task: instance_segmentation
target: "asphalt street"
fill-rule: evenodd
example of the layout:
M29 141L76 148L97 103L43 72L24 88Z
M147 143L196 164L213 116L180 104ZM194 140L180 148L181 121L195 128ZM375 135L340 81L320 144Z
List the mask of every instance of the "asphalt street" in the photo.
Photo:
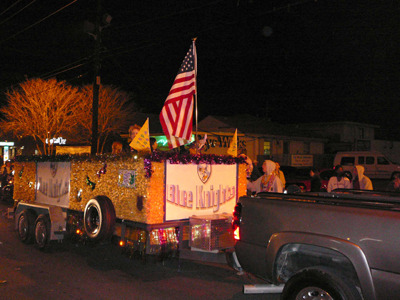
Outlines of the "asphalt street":
M21 243L14 227L14 220L7 218L6 213L8 205L0 202L0 299L26 300L35 299L146 299L235 299L250 300L265 299L275 300L279 299L279 294L243 294L243 285L266 283L249 274L239 275L227 265L174 258L158 261L153 259L143 260L129 258L122 254L121 249L114 245L110 244L91 246L67 240L59 244L54 244L49 253L43 253L32 246Z

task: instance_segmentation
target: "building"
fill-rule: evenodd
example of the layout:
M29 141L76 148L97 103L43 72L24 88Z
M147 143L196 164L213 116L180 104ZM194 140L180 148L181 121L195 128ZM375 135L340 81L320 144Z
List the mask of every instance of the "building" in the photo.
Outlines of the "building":
M199 122L198 127L198 139L203 138L207 133L207 144L201 153L226 154L231 140L236 129L238 130L238 144L239 148L245 148L249 157L261 166L265 159L271 159L278 162L282 165L296 166L300 167L311 166L316 166L320 167L323 163L324 147L328 140L323 138L317 137L311 132L302 130L291 126L287 126L272 122L268 120L248 115L239 115L230 117L214 116L209 116Z
M317 123L297 124L292 126L296 128L309 131L321 137L330 140L326 145L325 152L328 158L329 155L333 157L336 152L341 151L376 151L380 152L389 158L391 161L400 163L400 141L389 140L380 138L376 139L377 131L379 136L379 132L380 126L370 124L351 122L329 122L325 123Z
M328 139L329 141L326 145L325 151L327 154L331 153L335 153L339 151L371 151L371 143L375 135L375 129L379 128L379 126L368 124L352 122L327 122L325 123L311 123L291 125L296 128L309 131L318 136Z

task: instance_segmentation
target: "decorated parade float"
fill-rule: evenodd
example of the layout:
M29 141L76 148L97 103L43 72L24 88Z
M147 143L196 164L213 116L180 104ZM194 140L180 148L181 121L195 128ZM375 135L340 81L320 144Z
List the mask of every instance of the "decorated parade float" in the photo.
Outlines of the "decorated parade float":
M241 158L230 156L180 154L176 152L155 152L145 155L115 155L85 156L19 157L14 163L15 177L14 198L18 203L15 213L16 228L21 240L26 243L34 242L39 249L46 249L52 240L61 241L67 234L94 243L101 243L112 239L132 253L138 251L143 254L171 252L184 248L200 251L216 251L233 246L230 217L239 197L246 194L246 166Z
M193 139L192 130L194 100L196 92L196 59L195 38L192 43L160 113L160 123L167 139L170 151L153 151L150 146L150 137L148 119L131 138L129 153L122 155L72 155L17 157L14 163L15 176L14 199L17 204L15 211L15 221L20 239L26 243L34 242L39 249L46 249L53 240L61 241L67 234L92 243L101 243L112 240L117 242L129 252L146 254L172 252L184 249L211 252L232 247L231 216L239 197L246 194L246 163L242 157L237 157L237 132L232 140L228 155L201 154L201 147L207 142ZM179 152L186 145L196 145L189 150L195 150L193 154Z

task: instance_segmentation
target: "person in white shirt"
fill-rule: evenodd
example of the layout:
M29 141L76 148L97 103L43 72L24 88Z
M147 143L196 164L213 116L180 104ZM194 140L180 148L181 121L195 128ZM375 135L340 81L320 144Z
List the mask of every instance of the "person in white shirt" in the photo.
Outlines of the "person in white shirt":
M336 176L333 176L329 179L327 188L327 192L330 192L336 189L351 189L351 183L349 179L345 176L344 175L343 167L341 165L337 165L335 168Z
M268 192L283 193L283 188L282 183L280 179L276 174L275 170L276 166L274 162L270 160L265 160L262 166L263 171L264 175L251 183L248 179L247 185L247 189L257 193L262 192Z
M286 182L284 174L280 169L280 165L277 161L276 163L275 161L276 167L275 171L277 175L280 179L282 183L283 188L285 188Z

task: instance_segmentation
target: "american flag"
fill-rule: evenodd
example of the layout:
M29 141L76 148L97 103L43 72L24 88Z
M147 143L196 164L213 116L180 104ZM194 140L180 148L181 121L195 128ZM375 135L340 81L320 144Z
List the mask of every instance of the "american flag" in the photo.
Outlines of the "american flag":
M193 109L194 103L193 96L196 91L196 65L197 67L195 42L194 40L180 68L160 114L160 120L164 133L168 140L168 145L170 149L175 148L190 143L192 132Z

